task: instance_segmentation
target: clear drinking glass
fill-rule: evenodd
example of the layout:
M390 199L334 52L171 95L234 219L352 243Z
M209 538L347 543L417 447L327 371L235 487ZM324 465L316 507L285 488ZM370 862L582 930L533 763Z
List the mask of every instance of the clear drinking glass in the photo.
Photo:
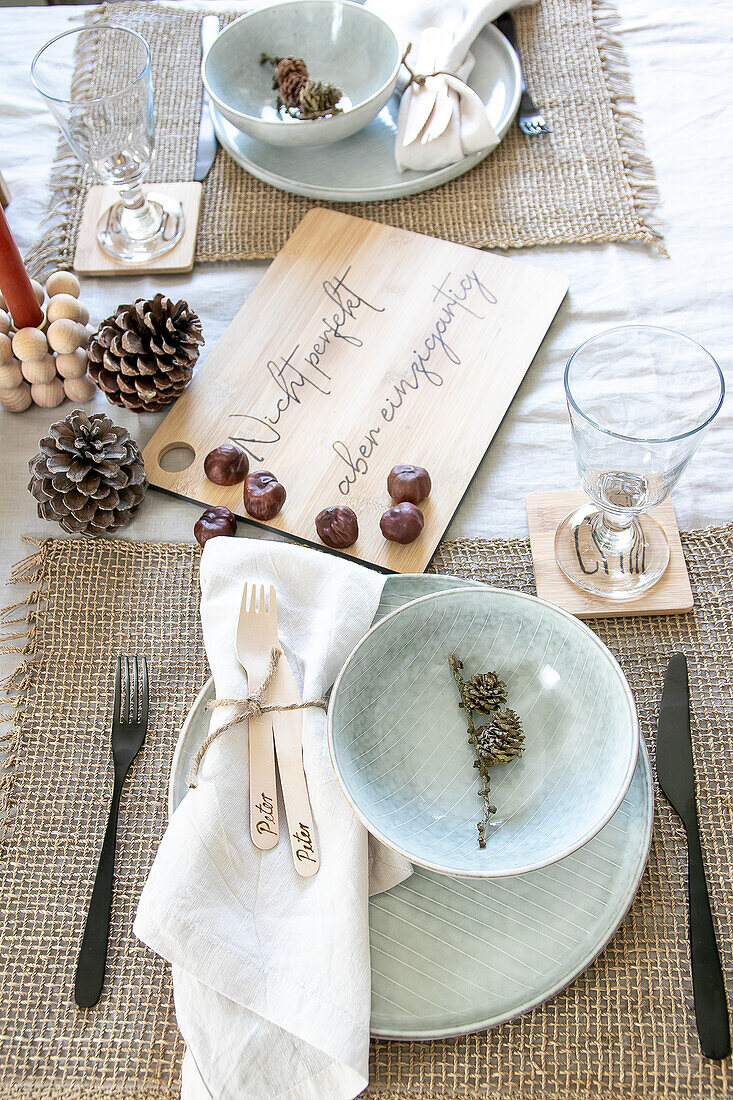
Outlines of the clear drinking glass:
M681 476L721 406L725 392L722 372L713 357L694 340L670 329L641 325L615 327L592 338L575 350L565 369L565 385L575 456L583 488L592 501L566 516L555 534L555 552L558 565L572 582L593 594L618 600L630 599L654 585L662 577L669 560L669 546L662 527L645 513L664 501Z
M121 199L104 212L97 226L97 240L104 251L119 261L139 262L169 251L183 234L184 218L180 203L163 194L144 194L141 187L154 151L154 117L150 51L145 39L134 31L104 23L91 28L68 31L55 37L36 54L31 66L32 81L55 116L65 136L80 161L91 168L101 182L115 186ZM95 92L86 99L74 85L72 54L94 68Z

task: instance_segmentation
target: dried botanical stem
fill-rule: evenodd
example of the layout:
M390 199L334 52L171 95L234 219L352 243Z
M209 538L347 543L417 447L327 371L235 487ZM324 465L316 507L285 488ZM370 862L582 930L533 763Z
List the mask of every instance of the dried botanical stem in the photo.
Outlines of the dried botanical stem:
M466 698L466 683L461 674L463 663L454 655L449 655L449 661L450 667L459 692L460 704L466 715L469 742L472 746L476 755L474 766L478 769L481 780L481 786L479 790L484 807L484 813L482 818L477 824L479 848L486 848L486 828L491 815L496 813L496 807L490 803L490 778L488 769L480 758L476 731L471 708Z

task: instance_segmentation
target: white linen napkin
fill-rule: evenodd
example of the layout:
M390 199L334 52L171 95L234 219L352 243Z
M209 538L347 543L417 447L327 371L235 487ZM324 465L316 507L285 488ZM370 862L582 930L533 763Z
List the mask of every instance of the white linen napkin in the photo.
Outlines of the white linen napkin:
M367 0L365 6L387 21L396 33L402 52L411 42L412 48L407 60L413 72L424 75L445 70L450 74L430 77L423 85L407 84L401 101L394 158L399 169L434 170L451 164L474 152L495 147L500 141L488 119L483 101L465 82L473 69L474 59L469 49L482 28L507 10L532 4L536 0Z
M370 1004L368 893L388 888L410 875L410 864L369 838L341 793L329 760L323 709L303 710L303 755L320 849L320 871L308 880L296 875L286 834L272 852L255 850L249 835L246 723L222 733L209 747L199 769L199 785L189 792L171 819L142 894L134 927L135 935L172 964L177 1019L187 1047L183 1067L183 1100L349 1100L367 1086ZM305 701L324 697L350 650L370 627L385 579L373 571L317 551L269 541L219 537L207 542L201 562L201 612L204 640L218 698L246 698L248 683L234 652L235 631L244 580L276 585L279 638ZM229 707L212 711L212 729L232 718Z

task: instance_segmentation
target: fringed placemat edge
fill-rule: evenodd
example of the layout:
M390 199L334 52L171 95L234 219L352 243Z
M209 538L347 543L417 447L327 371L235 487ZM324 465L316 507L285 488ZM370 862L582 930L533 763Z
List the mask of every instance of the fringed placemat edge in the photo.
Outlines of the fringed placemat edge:
M600 64L604 74L631 199L636 211L639 234L634 240L642 240L665 256L670 257L662 231L663 221L658 212L662 201L652 160L648 154L644 138L644 124L637 107L628 55L620 37L621 17L614 0L592 0L593 21Z
M24 534L21 540L37 549L13 565L7 584L27 584L32 587L24 598L4 606L0 611L0 655L18 654L20 658L14 670L0 681L0 695L1 699L0 724L6 727L0 736L0 853L9 837L23 733L23 704L27 697L27 690L32 684L35 669L36 637L35 628L39 605L44 593L45 567L52 539L40 539ZM27 639L23 645L14 644L23 638Z

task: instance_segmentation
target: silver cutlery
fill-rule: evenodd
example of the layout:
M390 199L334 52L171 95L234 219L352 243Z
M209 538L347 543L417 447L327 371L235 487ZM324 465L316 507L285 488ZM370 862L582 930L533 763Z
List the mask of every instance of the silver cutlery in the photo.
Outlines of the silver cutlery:
M88 912L75 977L75 1001L79 1007L90 1008L99 1001L104 981L111 912L118 813L122 789L130 766L143 745L148 725L148 672L145 658L118 657L115 681L111 743L114 766L114 781L111 805Z
M518 112L518 119L520 128L527 136L536 136L542 133L551 133L542 112L533 101L522 74L521 96ZM515 22L511 12L506 12L495 20L495 25L507 39L519 57Z
M217 140L213 120L210 98L205 88L203 88L196 160L194 174L194 181L204 181L215 159L217 150ZM220 27L218 17L212 13L203 16L201 23L201 43L202 59L219 32Z
M711 910L701 845L695 789L695 774L690 729L689 691L687 662L683 653L675 653L670 660L666 673L658 721L656 752L657 777L662 791L682 821L687 836L688 865L689 937L695 1015L702 1052L706 1057L717 1060L725 1059L731 1052L729 1017L720 958Z

